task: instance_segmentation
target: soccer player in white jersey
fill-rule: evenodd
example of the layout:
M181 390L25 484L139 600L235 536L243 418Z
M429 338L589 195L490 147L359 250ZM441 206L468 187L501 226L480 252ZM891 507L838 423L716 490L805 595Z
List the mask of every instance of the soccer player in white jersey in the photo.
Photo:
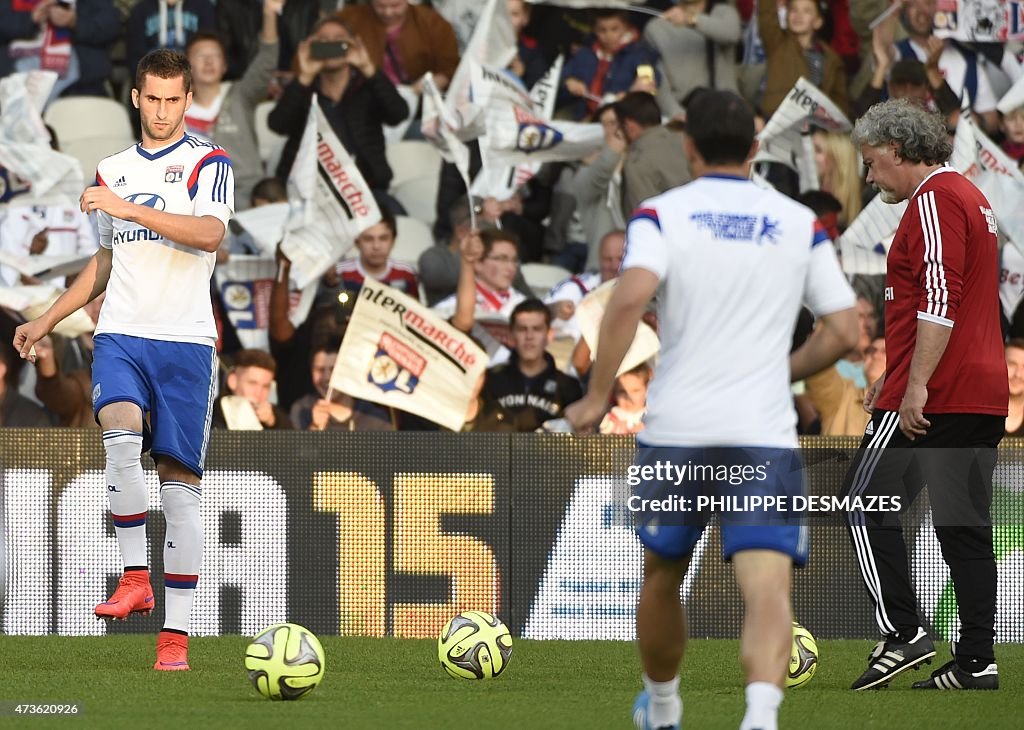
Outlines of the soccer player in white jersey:
M199 508L203 468L217 383L216 332L209 291L216 252L233 211L233 174L225 150L185 135L184 116L191 103L191 71L186 57L175 52L158 49L140 60L131 97L141 116L142 142L99 162L96 183L81 196L81 210L98 216L101 248L69 289L40 317L17 328L13 344L23 358L32 359L32 346L68 315L106 291L96 330L92 395L106 454L106 482L111 514L124 563L124 574L113 596L96 606L96 617L122 620L134 613L148 614L155 606L150 583L146 534L148 498L141 461L144 434L157 464L166 529L164 553L165 621L157 642L156 670L187 670L188 624L202 557L203 536Z
M688 496L710 493L714 496L797 495L803 491L790 383L827 367L857 343L855 298L841 271L831 244L810 210L776 192L757 187L748 180L748 163L755 151L753 112L731 92L707 91L689 106L684 149L697 180L644 201L629 221L621 275L601 324L600 343L587 396L567 409L564 417L579 429L597 422L605 411L615 375L649 301L657 292L659 329L663 347L648 396L648 410L633 466L654 466L657 459L721 468L773 463L764 481L749 472L740 484L695 478L683 481L648 479L635 489L638 496ZM741 730L775 730L792 640L790 591L792 566L806 563L808 531L798 516L720 511L724 557L732 561L746 610L739 654L746 674L746 710ZM685 617L679 591L692 551L706 528L709 513L679 513L640 513L636 532L645 548L645 571L637 611L637 632L645 685L634 706L633 718L638 729L679 728L683 713L678 674L686 643ZM790 355L791 338L803 302L821 319L817 329L801 348Z

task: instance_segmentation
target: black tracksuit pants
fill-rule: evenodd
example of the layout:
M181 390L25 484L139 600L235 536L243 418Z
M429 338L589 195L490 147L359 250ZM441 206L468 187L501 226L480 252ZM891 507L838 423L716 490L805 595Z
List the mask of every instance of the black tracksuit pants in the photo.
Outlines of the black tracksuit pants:
M931 424L926 435L911 442L900 430L898 412L876 410L844 482L843 493L864 498L874 495L900 498L902 512L909 508L924 486L928 486L935 531L954 585L962 632L957 645L957 655L992 661L996 602L996 571L991 520L992 480L998 445L1004 433L1004 417L978 414L924 414ZM876 606L875 616L882 634L912 639L921 623L910 579L907 549L898 512L850 511L848 523L853 545L868 592Z

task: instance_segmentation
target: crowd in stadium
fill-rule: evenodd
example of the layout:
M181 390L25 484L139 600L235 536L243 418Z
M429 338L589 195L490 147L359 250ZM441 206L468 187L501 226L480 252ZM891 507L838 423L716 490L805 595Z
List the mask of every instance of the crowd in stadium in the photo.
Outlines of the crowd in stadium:
M193 104L186 117L187 132L225 147L233 162L236 210L288 201L287 179L314 97L376 196L384 219L357 238L352 254L325 275L309 318L297 326L289 320L288 260L282 255L269 303L269 351L242 346L219 290L211 288L223 367L222 393L248 399L263 428L317 430L437 430L430 421L329 391L330 376L355 296L367 275L419 298L487 349L490 366L467 413L464 431L532 431L561 414L584 390L592 355L574 316L583 296L615 276L625 244L625 224L638 202L691 180L682 145L687 110L708 87L738 91L766 122L801 76L820 88L852 120L884 98L910 98L945 115L951 135L966 103L978 124L1013 160L1024 161L1024 96L1015 108L997 111L997 103L1023 74L1018 43L964 43L934 36L936 0L908 0L877 24L887 0L651 0L648 14L612 6L582 9L506 0L519 51L506 70L530 88L562 54L556 118L602 124L605 146L584 160L546 163L508 198L469 197L455 166L424 154L423 169L408 169L413 149L427 147L418 120L425 72L444 90L454 74L483 4L461 0L372 0L365 4L312 0L0 0L0 75L45 68L60 74L50 101L83 96L116 99L133 125L139 123L129 98L135 64L157 47L181 50L193 65ZM24 364L11 347L0 348L0 426L94 426L90 381L91 335L70 339L55 335L39 344L35 365ZM869 418L860 406L865 388L886 369L881 278L858 275L854 280L861 320L861 342L838 365L794 387L801 434L860 435ZM857 150L846 133L813 132L818 189L802 191L795 169L770 163L766 177L775 187L811 207L834 241L871 199ZM98 245L94 228L74 207L19 207L16 197L0 208L0 250L14 254L89 255ZM1024 340L1024 316L1018 306L1024 294L1024 257L1012 245L1003 247L1001 294L1012 402L1006 432L1024 434ZM601 432L627 434L639 432L652 368L643 364L619 376ZM245 231L234 225L217 258L253 253ZM432 241L418 249L401 241L403 219L431 229ZM4 265L2 287L40 282ZM798 324L795 345L814 327L808 316ZM5 333L20 321L15 311L4 312ZM54 122L51 143L59 149L64 131ZM280 142L270 151L262 143L270 130ZM213 426L230 425L218 404ZM480 170L479 149L473 149L472 172ZM79 125L104 125L106 119L83 119ZM468 236L474 219L482 235ZM392 257L395 247L415 257Z

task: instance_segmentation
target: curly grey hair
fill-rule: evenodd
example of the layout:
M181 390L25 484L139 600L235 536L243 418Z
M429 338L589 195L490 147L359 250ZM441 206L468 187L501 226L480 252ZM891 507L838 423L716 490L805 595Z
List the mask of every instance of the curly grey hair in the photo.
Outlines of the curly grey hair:
M874 105L857 121L852 134L853 143L858 146L882 147L894 142L898 156L907 161L929 164L940 164L946 162L951 154L952 148L942 116L928 111L917 104L906 99L888 101Z

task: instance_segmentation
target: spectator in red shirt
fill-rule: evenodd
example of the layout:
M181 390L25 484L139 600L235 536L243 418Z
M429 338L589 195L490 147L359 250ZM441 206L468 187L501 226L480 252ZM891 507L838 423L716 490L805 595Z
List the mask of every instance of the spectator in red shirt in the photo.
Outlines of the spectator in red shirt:
M390 255L396 243L397 229L395 219L387 210L382 208L382 220L361 233L354 241L359 257L338 262L325 279L325 285L335 290L340 288L354 295L359 292L367 276L401 291L414 299L420 299L416 272L413 268L403 263L391 259Z
M998 672L993 649L997 580L990 510L997 445L1003 436L1009 395L999 314L997 223L988 200L968 179L944 164L952 151L943 119L908 100L895 100L874 106L857 123L852 137L862 152L868 176L887 204L909 201L888 254L885 296L886 372L867 391L863 404L873 415L844 485L849 497L865 500L862 510L851 506L848 521L863 577L876 606L876 619L883 637L852 690L884 687L899 673L930 660L936 651L920 619L909 575L907 552L897 511L909 508L924 485L928 485L935 531L952 578L962 628L953 659L913 686L920 689L998 689Z

